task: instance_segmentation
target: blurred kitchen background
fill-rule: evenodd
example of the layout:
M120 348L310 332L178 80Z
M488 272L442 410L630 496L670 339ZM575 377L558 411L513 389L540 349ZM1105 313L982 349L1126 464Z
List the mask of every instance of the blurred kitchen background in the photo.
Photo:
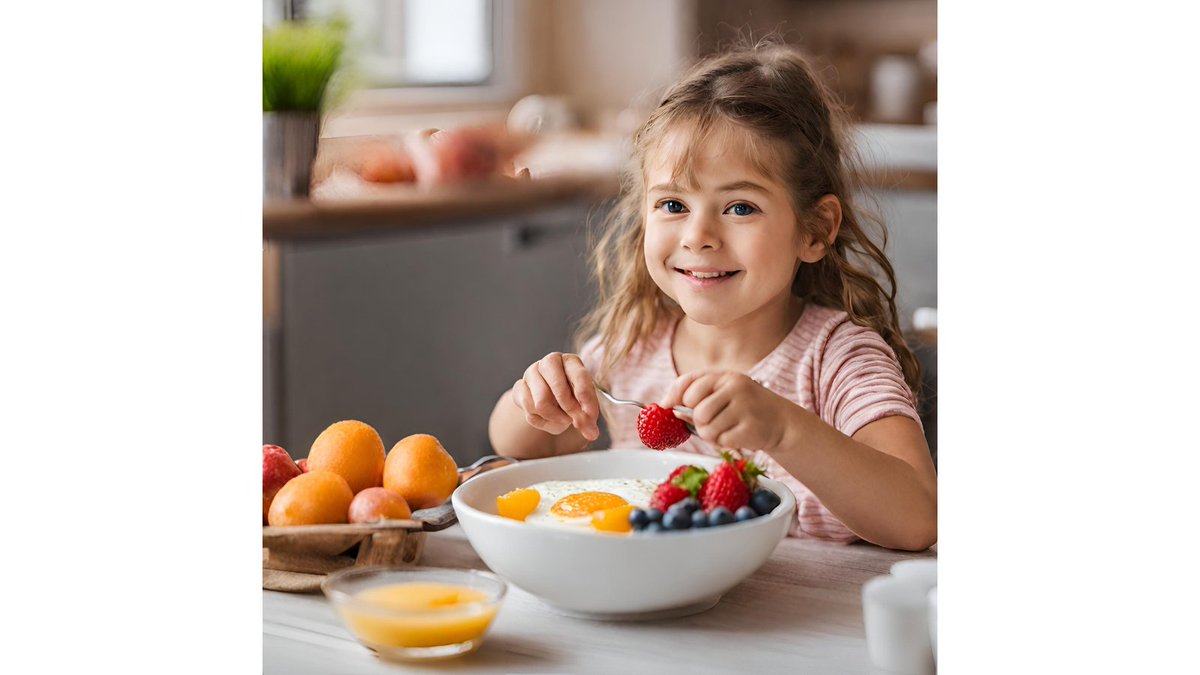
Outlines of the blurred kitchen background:
M354 89L323 117L310 203L264 202L264 443L279 443L300 459L319 432L335 420L354 418L375 426L388 447L412 432L435 434L462 466L489 452L487 419L498 396L512 385L528 364L552 350L572 350L573 323L588 309L592 296L585 257L587 224L616 192L616 175L631 131L650 113L663 89L697 58L740 40L775 34L809 52L859 122L860 150L872 171L872 193L889 231L888 251L896 268L901 321L927 372L922 414L936 460L936 1L925 0L265 0L263 24L339 14L349 20ZM493 195L468 190L423 201L419 195L393 196L362 184L345 166L357 147L425 128L447 128L494 122L539 132L543 139L529 162L534 179L567 181L568 187ZM371 208L346 207L357 199L371 202Z

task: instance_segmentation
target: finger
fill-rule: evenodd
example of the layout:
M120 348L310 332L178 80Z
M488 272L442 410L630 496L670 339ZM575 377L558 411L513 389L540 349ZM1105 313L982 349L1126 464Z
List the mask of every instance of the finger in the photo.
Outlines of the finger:
M538 364L539 372L547 383L560 409L570 417L571 423L582 431L582 426L586 425L588 421L584 412L574 393L572 384L569 380L564 364L562 354L555 352L544 357Z
M535 413L525 413L526 422L532 427L553 435L559 435L570 426L568 425L553 423L540 416Z
M532 411L554 424L560 426L564 429L571 424L571 419L559 406L556 398L535 364L527 371L524 379L529 388L533 403Z
M553 430L561 425L554 425L535 412L531 394L526 382L522 379L515 383L512 390L512 400L523 413L527 424L537 429L550 433L561 433L561 428L557 432Z
M736 426L741 420L741 416L735 407L729 405L730 401L727 400L723 402L714 401L714 406L705 412L707 417L703 427L707 436L715 443L719 443L720 436Z
M695 379L682 393L680 399L681 405L694 409L718 388L719 378L719 374L715 373L707 373Z
M716 388L693 406L693 422L698 428L702 425L711 425L720 413L728 407L732 400L732 393L727 389Z
M658 403L661 407L670 408L681 404L683 392L696 380L705 375L709 374L709 371L703 370L698 370L687 373L676 378L674 382L669 386L667 391L660 399Z
M579 429L588 440L595 440L600 435L597 423L599 415L599 404L596 393L593 379L580 358L575 354L564 355L564 366L573 390L575 398L579 403L586 420L587 424Z
M528 386L522 378L514 383L512 390L512 400L522 411L528 414L532 409L532 398Z
M729 426L725 426L719 431L715 432L714 439L714 443L719 446L737 449L741 449L739 439L745 437L747 429L745 424L739 421Z

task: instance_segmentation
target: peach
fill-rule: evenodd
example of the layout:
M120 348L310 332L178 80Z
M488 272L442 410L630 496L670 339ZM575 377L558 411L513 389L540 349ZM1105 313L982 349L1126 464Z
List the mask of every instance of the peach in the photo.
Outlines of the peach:
M410 507L417 510L435 507L445 502L458 485L458 470L455 460L436 438L427 434L413 434L396 443L386 457L383 473L383 487L394 491L403 496Z
M285 449L277 445L265 444L263 448L263 525L267 524L270 506L277 493L289 481L303 472Z
M402 496L395 492L382 487L374 487L365 489L356 495L350 504L348 514L350 523L368 523L380 520L397 519L402 520L411 518L411 510L407 502Z
M314 470L295 477L282 487L271 504L268 516L270 526L287 526L325 524L342 524L347 522L348 510L354 494L344 478L334 472Z

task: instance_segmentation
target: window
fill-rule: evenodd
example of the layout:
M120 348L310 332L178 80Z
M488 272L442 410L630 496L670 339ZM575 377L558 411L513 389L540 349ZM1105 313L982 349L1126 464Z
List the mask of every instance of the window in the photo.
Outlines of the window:
M355 69L366 87L379 88L477 86L491 84L496 67L497 23L492 0L308 0L297 14L312 18L344 17L349 23L348 50L353 54Z

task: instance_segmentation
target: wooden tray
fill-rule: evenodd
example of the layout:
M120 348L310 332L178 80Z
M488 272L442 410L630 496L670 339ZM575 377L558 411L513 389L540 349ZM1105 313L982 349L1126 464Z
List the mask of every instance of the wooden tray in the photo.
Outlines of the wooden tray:
M277 527L263 526L263 589L297 592L315 592L326 574L348 567L359 565L416 565L420 559L427 533L446 529L457 522L452 504L448 501L437 507L415 511L410 520L390 520L364 524L341 524ZM481 472L509 464L513 461L489 455L459 471L459 484Z

